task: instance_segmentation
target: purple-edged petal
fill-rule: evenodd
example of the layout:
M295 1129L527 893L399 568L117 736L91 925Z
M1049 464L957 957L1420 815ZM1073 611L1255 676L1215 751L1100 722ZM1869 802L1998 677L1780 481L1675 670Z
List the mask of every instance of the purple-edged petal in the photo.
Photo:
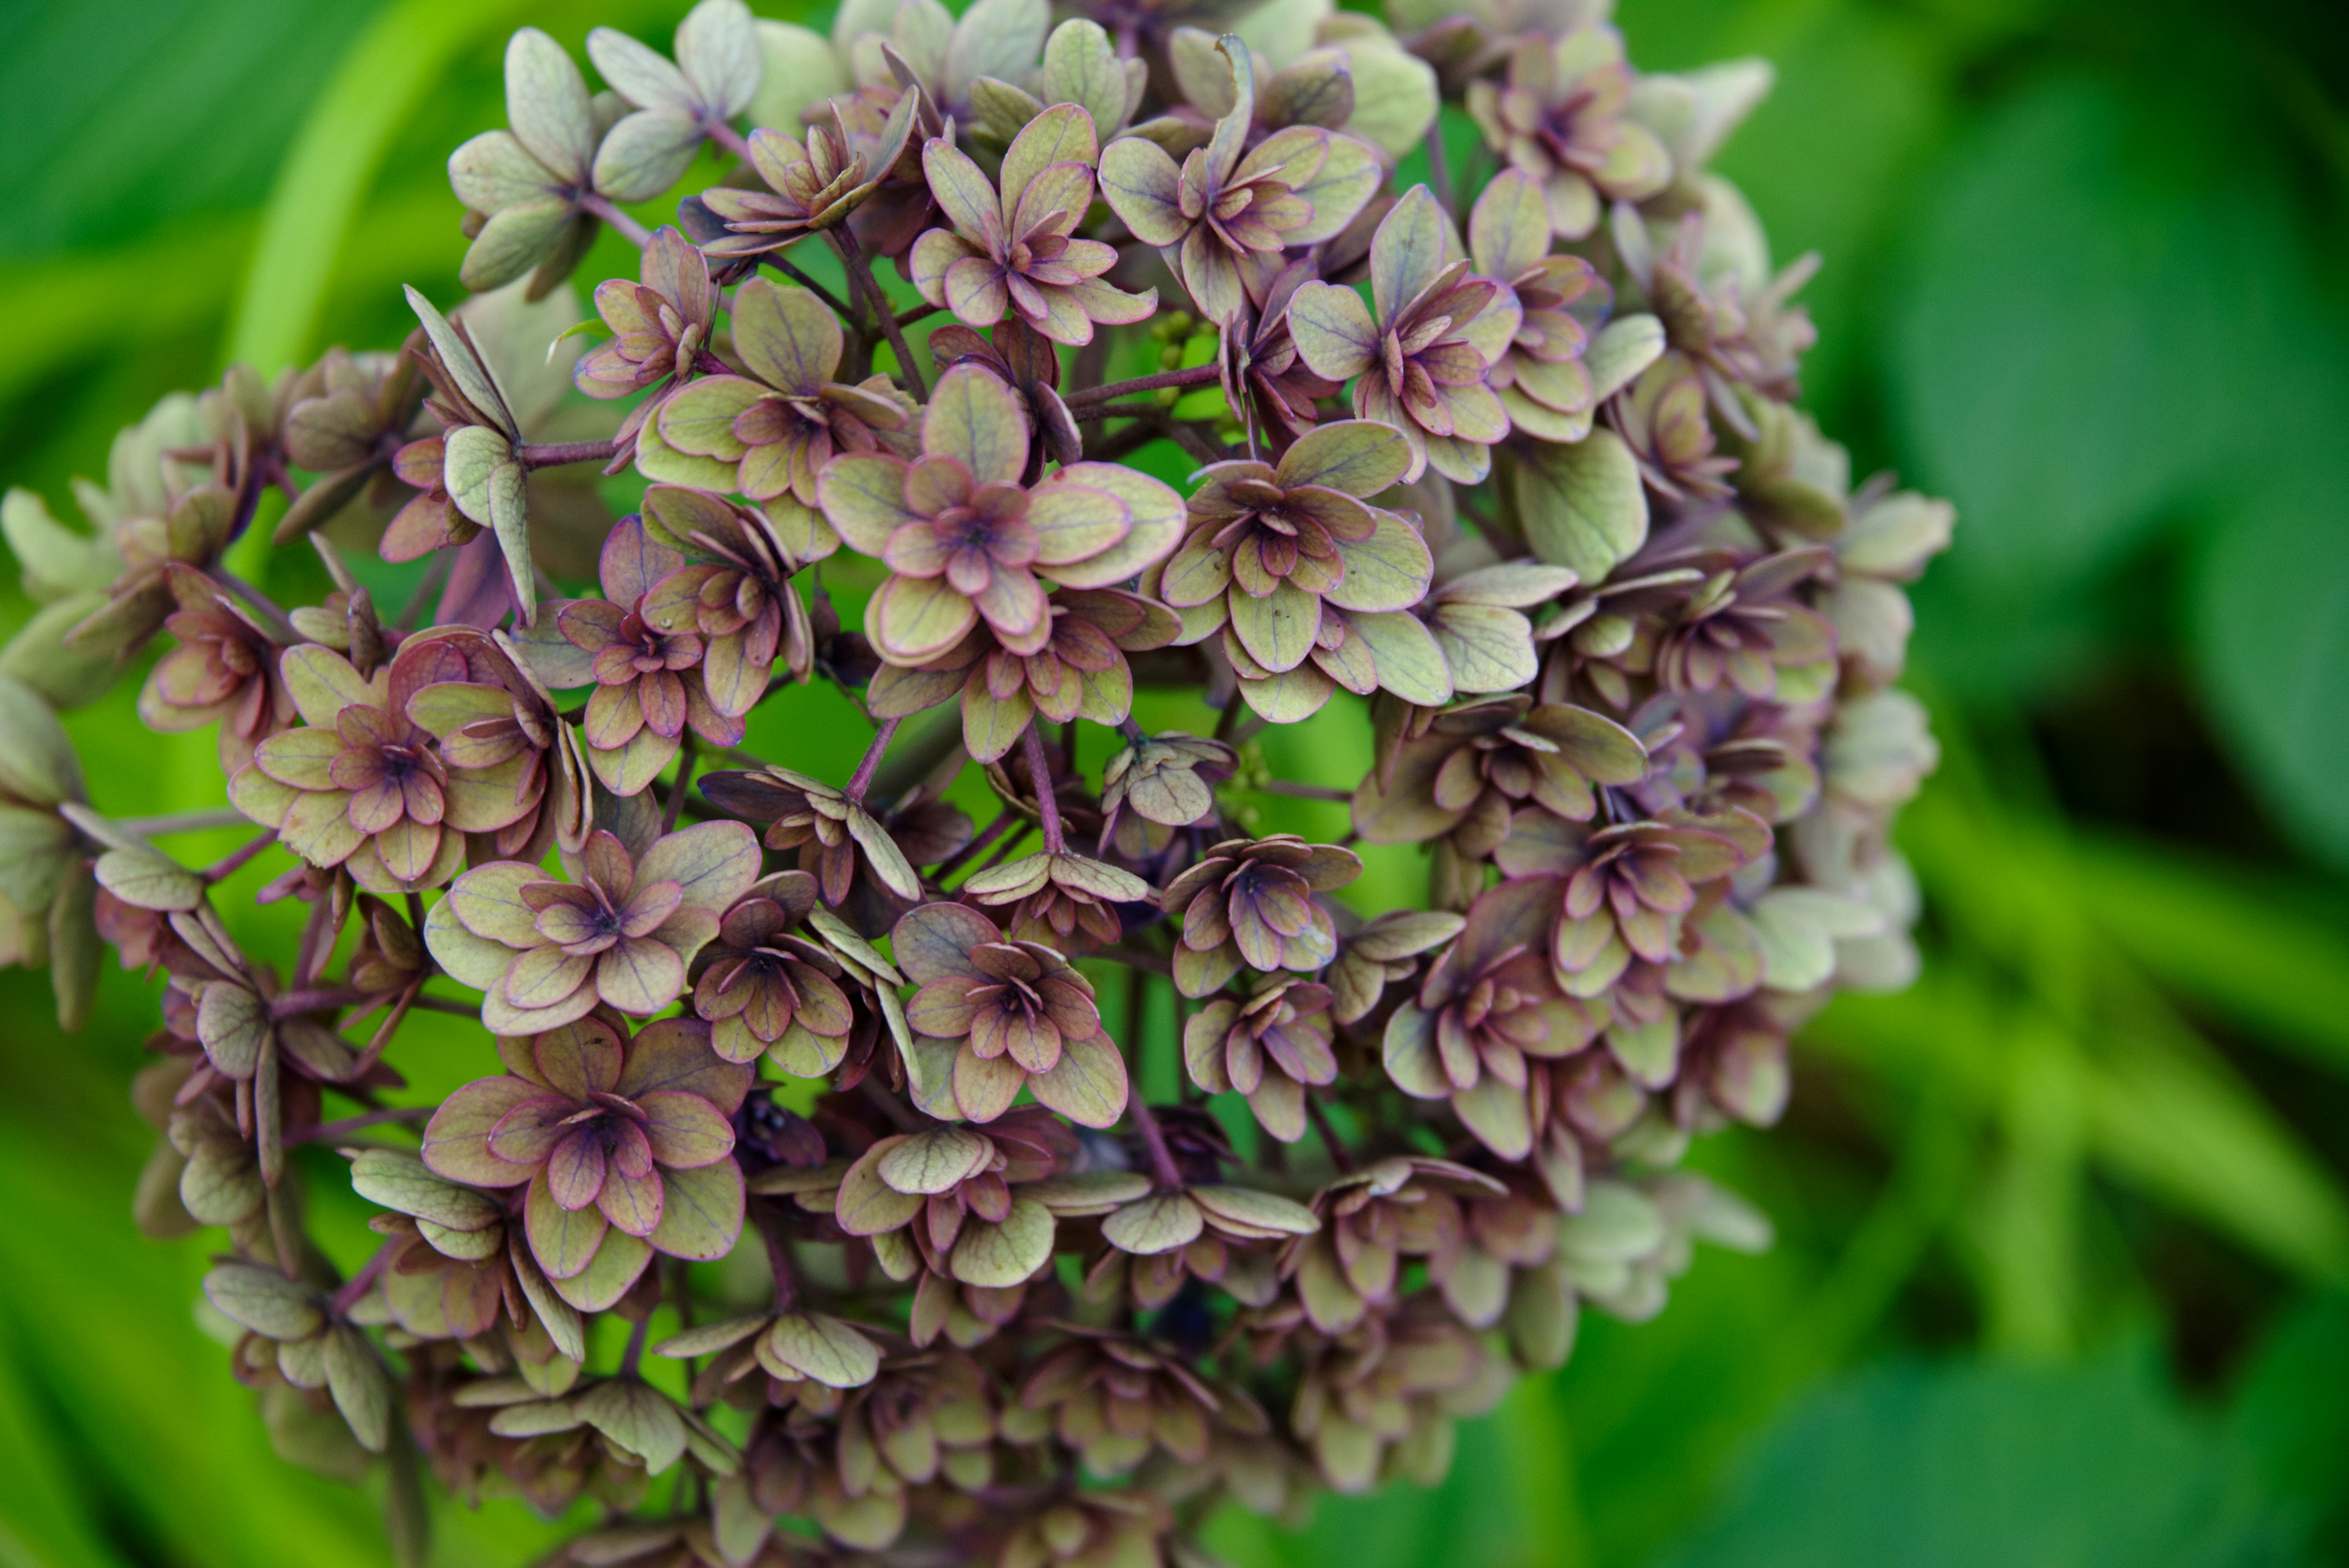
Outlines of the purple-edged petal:
M646 1115L645 1134L650 1142L653 1157L661 1166L681 1169L697 1168L724 1158L734 1148L734 1135L730 1123L709 1101L694 1094L671 1090L655 1090L637 1097L636 1103Z
M531 1168L495 1158L488 1149L488 1137L497 1124L518 1106L546 1095L545 1087L514 1076L498 1076L467 1084L450 1096L434 1113L424 1132L421 1155L428 1168L448 1179L490 1188L515 1186L530 1178Z

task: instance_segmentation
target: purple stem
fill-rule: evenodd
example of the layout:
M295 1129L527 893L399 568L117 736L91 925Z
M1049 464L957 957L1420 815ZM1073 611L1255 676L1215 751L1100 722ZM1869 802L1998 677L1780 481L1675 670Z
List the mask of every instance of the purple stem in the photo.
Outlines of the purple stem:
M843 793L852 802L861 804L881 761L902 721L893 718L883 722Z
M1071 391L1063 400L1073 412L1078 407L1114 398L1164 389L1201 385L1219 379L1220 371L1214 364L1162 372L1125 381Z
M385 1124L428 1120L436 1109L431 1106L407 1106L384 1108L318 1125L287 1141L291 1143L333 1142L349 1133Z
M532 470L586 462L604 462L614 456L615 443L609 440L559 443L550 443L522 446L518 455L523 466Z
M226 879L276 841L277 832L273 829L264 831L244 846L201 873L206 883L217 883Z
M1022 734L1030 770L1038 793L1042 831L1047 853L1057 855L1065 852L1063 828L1052 783L1051 770L1037 727L1032 722Z
M709 138L738 159L747 161L750 160L750 150L747 140L729 122L722 120L712 120L706 125L705 129Z
M1178 1190L1184 1184L1156 1118L1136 1087L1128 1103L1127 1111L1142 1137L1152 1164L1154 1179L1161 1189Z
M345 1316L366 1293L387 1265L389 1258L392 1242L387 1240L357 1273L337 1290L332 1299L331 1307L336 1316Z
M916 402L926 402L928 393L926 382L916 367L903 331L850 226L843 223L826 232L842 257L852 287L862 287L898 361L901 373Z
M597 193L588 192L578 198L581 209L609 224L640 248L648 244L652 234L641 223L620 210L606 198Z

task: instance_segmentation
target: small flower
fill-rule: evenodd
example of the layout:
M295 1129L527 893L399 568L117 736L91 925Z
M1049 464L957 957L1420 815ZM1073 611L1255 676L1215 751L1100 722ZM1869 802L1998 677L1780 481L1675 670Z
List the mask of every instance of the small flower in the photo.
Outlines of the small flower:
M1150 902L1154 896L1147 882L1106 863L1069 853L1049 851L1013 859L968 877L959 890L964 897L988 908L1012 905L1009 926L1015 940L1046 943L1073 953L1115 940L1123 929L1116 905Z
M1731 836L1695 826L1652 820L1610 826L1591 834L1583 843L1580 861L1565 884L1562 919L1556 936L1556 955L1560 971L1576 975L1591 969L1615 944L1653 965L1671 961L1680 917L1695 909L1698 885L1730 876L1748 858Z
M1291 334L1303 360L1319 375L1340 380L1357 378L1351 403L1357 417L1392 424L1412 443L1413 460L1402 479L1415 482L1427 465L1459 483L1481 483L1490 469L1490 446L1508 432L1508 416L1487 383L1488 371L1516 335L1521 312L1515 298L1491 279L1471 275L1465 257L1446 265L1446 220L1425 186L1415 186L1381 222L1370 247L1374 317L1353 290L1317 281L1299 287L1288 310Z
M140 693L140 718L152 731L176 733L218 721L217 749L222 769L232 774L252 761L254 748L261 740L293 724L297 712L277 669L277 646L272 638L200 572L173 562L164 575L179 608L167 618L163 627L181 644L159 659Z
M1291 1243L1282 1256L1283 1273L1296 1279L1299 1298L1316 1327L1330 1334L1344 1334L1361 1323L1371 1306L1394 1303L1402 1262L1409 1255L1440 1260L1463 1247L1466 1225L1461 1199L1507 1194L1499 1180L1452 1161L1421 1157L1390 1157L1337 1178L1315 1194L1310 1210L1324 1221L1319 1232Z
M1309 1088L1335 1083L1339 1065L1332 1049L1331 992L1327 986L1283 976L1259 980L1247 999L1216 996L1186 1021L1184 1033L1185 1057L1191 1080L1208 1094L1237 1091L1245 1096L1260 1127L1285 1143L1299 1141L1307 1129L1306 1098Z
M1560 895L1556 881L1539 877L1500 884L1474 900L1460 936L1428 970L1414 999L1398 1008L1384 1031L1383 1055L1388 1074L1405 1093L1424 1099L1450 1098L1454 1113L1485 1145L1506 1159L1523 1158L1533 1147L1527 1058L1562 1058L1588 1043L1606 1018L1561 992L1538 941Z
M845 348L837 318L806 289L779 286L761 276L740 285L732 306L733 348L751 374L705 376L672 395L660 412L657 431L665 451L643 454L638 466L648 478L711 490L731 489L761 503L789 494L806 507L818 504L817 475L835 452L871 452L881 444L881 433L900 431L907 417L885 376L854 386L833 380Z
M757 838L739 822L702 823L659 837L636 859L611 833L597 829L577 858L574 883L561 882L532 864L502 860L467 871L427 919L426 937L433 955L451 976L483 992L482 1022L499 1034L532 1034L574 1022L603 1002L635 1016L648 1016L674 1002L686 988L688 961L718 932L720 913L739 900L758 877Z
M639 283L612 278L598 285L594 295L599 316L616 337L577 360L573 374L578 389L593 399L611 400L655 388L655 391L630 410L615 437L616 461L635 452L637 432L695 373L708 347L719 296L703 257L674 227L658 229L642 254Z
M1353 797L1352 819L1367 843L1417 843L1449 836L1456 851L1470 860L1482 860L1509 836L1512 812L1529 802L1566 821L1588 821L1599 808L1595 786L1630 786L1645 778L1650 760L1637 735L1597 712L1563 703L1534 704L1526 693L1516 692L1493 698L1474 699L1433 714L1425 733L1401 745L1392 766L1365 777Z
M1667 187L1672 173L1671 156L1651 130L1623 115L1633 80L1619 36L1612 27L1588 24L1555 40L1537 33L1524 37L1511 53L1506 87L1482 79L1468 84L1466 105L1492 150L1542 185L1553 231L1563 239L1580 239L1597 227L1603 198L1639 202Z
M1024 1410L1050 1415L1059 1441L1078 1451L1087 1471L1099 1478L1125 1475L1158 1447L1184 1463L1197 1464L1206 1459L1212 1433L1219 1428L1256 1436L1270 1431L1270 1422L1252 1398L1235 1386L1213 1386L1190 1367L1187 1357L1170 1345L1102 1330L1084 1330L1036 1363L1021 1381L1018 1398Z
M879 1139L843 1173L830 1208L843 1232L871 1239L880 1250L911 1249L929 1273L982 1288L1008 1288L1024 1282L1050 1256L1056 1224L1051 1210L1019 1192L1019 1187L1042 1180L1076 1156L1076 1138L1048 1115L1030 1107L992 1119L986 1133L968 1127L943 1126Z
M594 682L583 722L588 761L606 787L620 796L637 794L677 756L688 723L700 738L719 748L737 746L744 736L741 719L722 712L710 702L700 670L705 644L698 631L664 632L642 614L643 601L657 583L687 564L683 553L650 540L639 517L630 515L613 528L601 551L600 583L606 598L568 601L556 612L555 624L566 647L542 640L533 646L547 652L537 666L552 685L567 687Z
M1584 355L1592 327L1604 319L1612 293L1589 263L1578 256L1549 254L1550 229L1544 195L1536 182L1518 169L1502 171L1478 198L1469 222L1470 254L1477 273L1495 278L1516 298L1522 314L1515 337L1493 365L1488 382L1498 393L1515 428L1545 441L1574 443L1588 435L1597 398Z
M1052 949L1032 941L1007 940L993 922L968 906L935 903L919 906L899 920L893 936L897 963L919 988L906 1007L906 1019L916 1033L916 1052L935 1059L933 1069L951 1071L955 1104L973 1121L988 1122L1002 1115L1024 1085L1039 1103L1088 1127L1113 1126L1127 1103L1127 1075L1119 1049L1102 1027L1092 985Z
M921 664L949 649L983 618L1005 649L1023 655L1040 651L1050 639L1051 622L1041 577L1072 587L1102 587L1124 581L1173 549L1182 503L1166 486L1130 469L1097 462L1072 464L1030 488L1022 484L1030 451L1028 421L1009 387L976 364L963 363L943 374L923 415L921 457L911 463L885 452L834 456L820 478L823 514L854 549L885 561L893 573L868 602L864 628L885 659L897 664Z
M1644 481L1662 496L1683 502L1727 499L1733 492L1723 476L1739 469L1737 459L1717 452L1715 435L1707 414L1707 390L1702 376L1690 360L1677 352L1666 352L1610 402L1615 425L1630 450Z
M588 34L587 49L600 74L636 112L619 118L605 134L595 156L593 175L596 191L616 202L647 201L668 189L684 174L705 138L749 109L759 91L763 57L753 17L742 0L699 0L675 31L675 64L646 45L611 27L596 27Z
M355 501L386 501L398 491L393 463L416 410L422 385L414 357L404 353L354 356L337 347L328 350L318 367L301 379L312 389L291 403L283 429L287 456L293 464L319 475L290 505L272 534L274 544L286 544L334 518Z
M1100 844L1104 848L1113 840L1130 859L1164 849L1171 830L1200 822L1214 810L1214 784L1230 776L1237 765L1236 753L1225 743L1173 731L1135 738L1105 763L1102 801L1104 822Z
M547 692L504 635L453 626L419 634L404 640L397 662L414 670L418 689L409 701L409 718L438 738L441 759L457 778L489 774L511 764L511 799L519 809L512 820L496 832L489 848L498 857L529 859L544 851L558 824L574 821L588 793L585 764Z
M1301 260L1289 263L1268 286L1262 309L1243 309L1219 336L1218 361L1226 404L1245 414L1251 440L1264 440L1277 452L1314 427L1319 416L1316 401L1340 393L1343 383L1316 375L1298 354L1288 324L1288 305L1297 289L1318 275L1311 262Z
M709 703L720 715L741 718L763 697L778 659L793 679L805 682L814 668L814 634L806 606L789 581L804 565L772 518L702 491L658 484L648 488L644 502L648 534L654 525L692 555L715 558L685 563L658 578L638 607L648 626L667 635L698 634L704 642L700 672ZM800 548L837 547L837 540L816 514L792 506Z
M1138 1568L1164 1561L1160 1545L1174 1521L1165 1503L1139 1489L1128 1491L1075 1490L1033 1505L1012 1519L993 1568Z
M1180 168L1157 142L1135 135L1114 141L1102 153L1102 194L1139 240L1161 248L1205 316L1228 324L1251 304L1263 308L1285 249L1320 244L1344 230L1368 201L1381 179L1377 154L1361 143L1317 127L1295 126L1277 132L1242 155L1255 117L1256 91L1248 49L1228 36L1218 45L1231 65L1235 102L1205 147L1194 149Z
M447 1179L494 1189L527 1185L523 1218L532 1252L566 1300L589 1312L605 1309L631 1286L656 1252L704 1262L726 1256L740 1231L745 1197L730 1120L750 1086L750 1068L720 1061L709 1049L707 1027L693 1020L663 1020L627 1040L617 1020L584 1015L503 1050L508 1075L469 1084L444 1101L426 1128L421 1153L426 1167Z
M1836 631L1826 618L1788 595L1827 564L1831 556L1823 547L1812 546L1769 555L1733 571L1726 567L1714 571L1689 597L1658 639L1656 678L1667 691L1713 691L1725 678L1734 690L1760 701L1777 696L1781 670L1833 659L1836 649Z
M460 146L448 161L451 187L467 210L466 231L472 242L460 266L460 280L469 291L482 294L530 273L529 297L542 298L569 275L593 243L601 223L585 211L585 201L594 191L593 167L608 118L597 116L578 67L558 43L536 27L525 27L513 34L504 57L510 130L483 132Z
M1106 725L1123 722L1130 713L1134 682L1125 654L1164 648L1176 639L1181 624L1167 606L1122 589L1063 589L1048 599L1050 632L1042 648L1023 656L1006 649L985 625L976 626L953 649L915 669L886 664L874 678L867 696L875 718L902 718L959 694L967 752L981 763L997 762L1016 747L1032 718L1062 723L1081 716Z
M849 150L847 133L836 122L833 128L814 127L804 143L769 127L754 130L750 137L750 163L769 187L768 192L713 185L698 198L729 232L707 242L703 249L712 257L730 260L780 251L808 236L839 225L876 187L865 173L874 164ZM902 137L911 130L910 114L897 132Z
M826 903L837 906L848 901L863 870L864 877L907 904L921 898L920 879L892 836L863 806L831 785L789 769L772 766L761 772L719 772L704 776L700 786L712 804L753 821L771 824L764 838L768 848L800 850L800 868L814 876Z
M1256 839L1233 839L1216 845L1160 895L1162 907L1181 920L1182 939L1174 959L1174 979L1185 994L1195 997L1214 993L1245 966L1261 972L1319 971L1336 955L1336 936L1329 914L1316 904L1313 895L1344 886L1360 874L1362 861L1351 851L1339 846L1310 844L1296 835L1279 834Z
M1350 934L1341 930L1339 954L1325 976L1332 992L1332 1015L1338 1023L1350 1026L1374 1013L1387 987L1408 981L1417 972L1419 957L1455 937L1464 923L1462 916L1449 911L1389 910Z
M764 1052L796 1077L820 1077L833 1071L846 1054L854 1012L839 982L842 968L820 942L791 932L816 904L815 880L803 871L787 871L767 879L723 915L717 938L694 961L698 977L692 996L696 1012L711 1024L713 1050L727 1061L751 1063Z
M949 307L957 319L973 327L995 326L1012 311L1040 334L1058 343L1081 346L1093 338L1093 324L1125 325L1144 320L1156 307L1155 289L1132 296L1102 278L1118 261L1114 246L1072 236L1092 202L1097 147L1092 119L1083 108L1066 102L1045 110L1019 133L1005 154L999 177L1001 197L980 169L943 137L926 143L923 161L930 185L954 228L925 232L911 251L914 281L926 301Z
M486 768L453 770L442 757L433 734L408 716L408 702L431 680L435 667L427 658L398 659L364 680L345 656L314 643L287 650L279 661L283 679L306 725L271 736L255 748L254 763L231 779L231 799L252 820L278 829L285 845L316 867L346 867L358 885L387 898L440 885L462 865L466 833L494 833L517 820L535 803L519 791L527 764L519 755Z
M1410 673L1433 668L1424 639L1405 612L1421 601L1433 579L1434 563L1418 532L1400 516L1365 503L1397 482L1414 460L1408 441L1391 425L1359 419L1324 425L1298 440L1275 465L1249 460L1210 464L1189 504L1191 525L1185 543L1157 579L1159 591L1185 615L1184 641L1195 641L1220 626L1242 650L1233 660L1250 706L1280 722L1296 722L1319 710L1340 684L1365 696L1381 688L1381 648L1392 680L1412 695L1424 695Z

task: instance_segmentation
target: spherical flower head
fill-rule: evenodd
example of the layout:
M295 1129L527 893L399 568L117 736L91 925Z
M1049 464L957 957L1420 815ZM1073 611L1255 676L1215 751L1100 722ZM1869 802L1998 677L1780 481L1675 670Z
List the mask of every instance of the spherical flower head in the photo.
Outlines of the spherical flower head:
M1292 834L1217 843L1161 894L1161 906L1182 921L1182 939L1174 961L1175 982L1187 996L1212 994L1246 966L1261 972L1317 971L1335 958L1337 939L1329 915L1312 897L1350 883L1361 872L1361 857L1340 846L1313 845Z
M1613 28L1593 23L1554 39L1535 34L1523 38L1511 54L1506 87L1484 79L1469 84L1466 105L1492 149L1542 186L1553 229L1560 238L1580 239L1597 227L1603 198L1639 201L1661 192L1672 178L1671 158L1653 131L1623 115L1633 84L1620 36Z
M422 1154L427 1167L445 1179L495 1189L527 1185L523 1214L532 1252L565 1298L585 1310L603 1310L632 1285L656 1251L686 1260L715 1260L730 1251L741 1226L745 1194L730 1121L749 1089L750 1068L719 1060L709 1048L707 1026L695 1020L666 1019L627 1040L622 1020L588 1014L533 1036L500 1040L507 1075L470 1084L445 1101L426 1128Z
M934 903L919 906L899 920L892 937L898 965L919 989L906 1006L907 1022L916 1033L916 1052L951 1075L953 1100L965 1116L984 1124L1003 1115L1023 1085L1038 1102L1087 1127L1112 1127L1126 1106L1127 1075L1121 1054L1102 1026L1092 986L1056 951L1037 942L1008 941L991 920L966 905Z
M1299 287L1289 306L1290 329L1299 353L1317 375L1356 381L1351 401L1356 416L1389 424L1403 433L1413 453L1403 479L1415 481L1428 465L1459 483L1481 483L1490 470L1490 447L1509 431L1507 415L1485 379L1516 334L1522 314L1515 297L1491 279L1471 275L1466 258L1445 265L1446 219L1425 186L1416 186L1382 219L1371 243L1371 269L1375 317L1353 290L1315 281Z
M707 489L732 489L758 503L789 496L804 508L817 504L817 474L836 451L873 451L887 434L902 430L908 416L884 376L855 386L833 380L846 347L838 319L811 292L754 276L738 287L730 313L734 348L749 375L708 375L678 390L663 406L657 429L661 449L639 448L638 467L648 478Z
M886 661L906 665L921 664L948 650L983 618L1002 647L1021 655L1040 651L1051 635L1043 578L1071 587L1101 587L1122 582L1170 553L1181 528L1181 501L1161 483L1112 463L1071 464L1032 486L1024 483L1030 452L1029 421L1011 389L982 367L966 361L945 372L923 414L921 456L911 462L887 452L842 453L826 465L818 485L824 516L853 548L886 562L892 574L867 604L865 631Z
M1022 129L1005 153L997 190L978 165L942 137L927 142L923 162L932 191L954 228L927 230L912 248L913 279L926 299L973 327L995 326L1010 312L1053 342L1079 346L1092 341L1094 324L1128 325L1146 319L1156 307L1155 289L1130 295L1102 279L1118 259L1113 245L1073 236L1093 202L1097 140L1092 116L1076 103L1054 104Z
M1560 1058L1588 1044L1606 1018L1560 992L1541 941L1561 895L1557 881L1538 877L1504 883L1482 895L1470 906L1462 933L1427 971L1414 998L1396 1010L1384 1032L1383 1056L1388 1074L1405 1093L1422 1098L1450 1098L1454 1112L1479 1139L1503 1158L1522 1158L1532 1149L1533 1111L1527 1101L1528 1059Z
M1380 182L1379 156L1363 143L1317 127L1299 126L1280 130L1247 151L1255 115L1256 91L1249 51L1237 37L1226 36L1219 46L1232 66L1235 104L1216 125L1208 144L1192 151L1179 169L1164 147L1138 135L1112 141L1102 155L1102 195L1136 237L1168 253L1193 299L1210 320L1229 324L1252 305L1261 309L1284 265L1283 251L1323 243L1340 233L1359 213Z
M839 985L843 968L820 942L792 931L817 904L816 880L804 871L787 871L765 880L722 915L718 937L696 958L695 1012L711 1024L713 1049L726 1060L748 1063L766 1053L795 1077L821 1077L835 1069L846 1054L854 1016L848 997Z
M649 1016L674 1002L685 989L688 961L718 932L720 913L737 902L758 877L757 837L740 822L702 823L657 838L635 858L612 833L597 829L574 861L575 882L562 882L532 864L502 860L467 871L427 919L426 938L437 961L454 977L484 992L482 1022L498 1034L534 1034L574 1022L603 1002L630 1015Z

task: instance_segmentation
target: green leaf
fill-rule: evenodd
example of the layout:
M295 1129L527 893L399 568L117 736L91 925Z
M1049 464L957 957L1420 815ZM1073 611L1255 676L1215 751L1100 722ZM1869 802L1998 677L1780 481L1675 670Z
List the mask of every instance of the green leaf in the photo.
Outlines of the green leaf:
M1572 445L1542 444L1516 466L1513 494L1528 545L1541 561L1572 569L1584 583L1599 583L1615 566L1637 552L1647 538L1649 520L1644 487L1628 445L1611 430L1595 430L1587 439Z
M2215 1441L2158 1382L2152 1357L2125 1351L2080 1368L1894 1366L1850 1379L1815 1397L1771 1431L1733 1487L1720 1515L1661 1561L1670 1568L1858 1568L1899 1561L1959 1568L2093 1561L2104 1568L2180 1568L2184 1564L2279 1560L2273 1525L2234 1482Z

